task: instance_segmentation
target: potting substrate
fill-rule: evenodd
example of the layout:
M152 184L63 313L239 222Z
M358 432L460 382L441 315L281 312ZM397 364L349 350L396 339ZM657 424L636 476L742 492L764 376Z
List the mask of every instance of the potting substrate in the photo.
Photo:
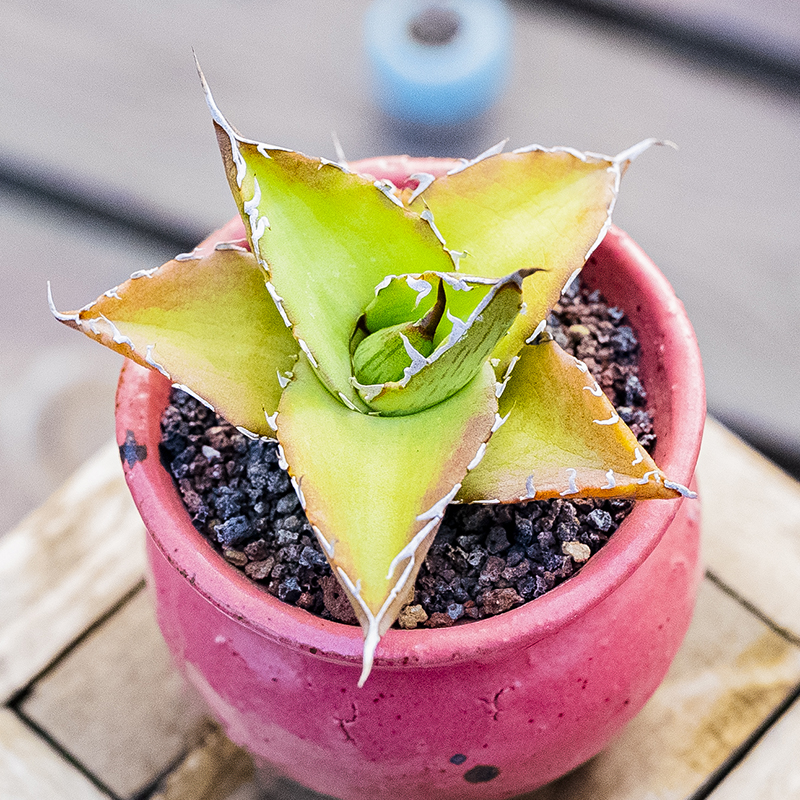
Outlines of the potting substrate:
M327 619L355 625L357 620L348 600L331 571L285 471L278 466L277 443L247 437L192 396L175 387L162 418L161 458L171 473L196 528L225 559L271 595ZM586 561L603 546L635 504L623 499L556 499L504 505L451 504L417 578L413 602L404 609L395 625L402 627L447 627L501 613L542 595L577 572ZM645 449L652 453L656 439L647 405L647 394L638 377L639 346L636 335L620 308L609 306L599 292L582 286L577 279L548 317L548 329L560 345L587 366Z

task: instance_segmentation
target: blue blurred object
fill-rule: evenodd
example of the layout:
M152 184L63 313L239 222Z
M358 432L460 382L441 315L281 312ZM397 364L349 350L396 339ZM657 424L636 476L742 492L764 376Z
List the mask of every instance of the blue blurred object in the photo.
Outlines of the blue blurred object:
M365 46L372 70L373 86L377 103L387 114L400 120L432 126L457 124L475 117L488 108L499 96L507 76L510 58L511 16L504 2L495 0L374 0L365 16Z

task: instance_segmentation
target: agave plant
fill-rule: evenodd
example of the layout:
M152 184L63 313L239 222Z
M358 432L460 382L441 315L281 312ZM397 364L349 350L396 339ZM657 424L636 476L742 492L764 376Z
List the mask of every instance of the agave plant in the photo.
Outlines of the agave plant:
M317 539L350 600L364 632L362 686L380 639L412 596L415 578L449 502L506 503L558 497L672 498L689 491L665 477L620 418L584 364L562 351L545 330L546 316L608 230L621 176L632 159L655 142L647 139L613 158L564 148L525 147L505 153L501 144L441 175L415 174L404 188L351 171L346 165L243 138L223 117L203 81L229 182L243 219L249 248L233 242L182 255L155 269L139 273L77 312L60 314L49 300L55 317L189 391L251 437L277 438L281 465L288 473Z

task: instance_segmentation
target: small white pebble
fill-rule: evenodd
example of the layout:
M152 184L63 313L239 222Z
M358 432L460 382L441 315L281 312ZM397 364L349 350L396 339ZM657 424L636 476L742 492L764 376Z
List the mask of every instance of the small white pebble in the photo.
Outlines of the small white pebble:
M208 445L203 445L202 449L202 453L206 459L210 461L221 456L221 452Z
M588 560L591 555L591 550L587 545L577 541L568 541L562 543L562 553L569 556L577 563L582 563Z

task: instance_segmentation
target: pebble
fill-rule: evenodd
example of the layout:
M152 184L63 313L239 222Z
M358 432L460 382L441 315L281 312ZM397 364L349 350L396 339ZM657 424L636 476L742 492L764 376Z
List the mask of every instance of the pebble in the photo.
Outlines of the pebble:
M589 546L578 541L566 541L562 543L562 552L566 555L570 556L576 563L583 563L588 560L591 555L591 549Z
M414 629L419 625L424 623L429 619L428 615L420 604L406 605L400 612L398 619L399 626L404 629Z

